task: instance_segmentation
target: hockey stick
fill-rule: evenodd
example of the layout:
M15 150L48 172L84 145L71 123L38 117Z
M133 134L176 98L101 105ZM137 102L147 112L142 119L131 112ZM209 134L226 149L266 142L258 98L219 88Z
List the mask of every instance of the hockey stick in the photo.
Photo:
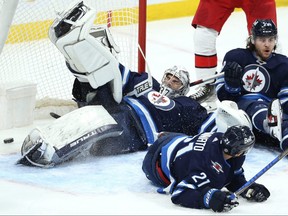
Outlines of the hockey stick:
M232 195L231 195L233 199L237 196L239 195L252 184L260 177L272 167L283 158L288 155L288 147L286 150L281 153L273 160L268 164L253 177L248 181L241 187Z
M200 79L190 83L189 85L191 86L189 87L193 86L206 82L210 80L217 79L215 78L223 77L224 75L224 73L222 72L220 73L219 73L210 77L202 79Z

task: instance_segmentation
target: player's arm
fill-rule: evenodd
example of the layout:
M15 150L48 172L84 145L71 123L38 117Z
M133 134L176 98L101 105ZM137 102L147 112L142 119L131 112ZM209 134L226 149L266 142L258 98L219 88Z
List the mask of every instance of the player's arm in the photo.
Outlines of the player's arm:
M160 85L158 81L153 77L152 78L152 87L149 80L149 74L146 72L138 73L140 72L131 71L131 70L120 63L119 65L119 69L121 73L122 77L123 91L123 95L134 96L138 97L152 90L152 89L158 91L160 90Z
M217 80L216 83L217 87L216 89L217 93L217 97L218 97L220 101L225 100L234 100L241 95L241 88L243 84L242 82L243 70L242 66L238 63L239 61L237 55L241 55L242 59L243 58L245 57L242 52L236 49L236 50L229 51L225 56L223 62L223 66L221 71L224 72L224 77Z
M230 184L225 187L230 191L234 192L238 190L240 188L247 182L244 174L244 170L242 167L243 162L244 164L245 156L244 156L232 159L233 160L233 164L232 165L235 169L233 178ZM270 194L269 190L263 185L255 182L253 184L241 193L241 196L246 199L250 201L261 202L265 201L269 198Z
M171 201L176 204L187 207L200 209L204 208L211 209L216 212L224 212L230 210L238 205L237 199L230 198L231 192L222 191L218 189L211 187L210 179L208 178L206 172L194 172L184 180L179 183L175 188L172 194Z

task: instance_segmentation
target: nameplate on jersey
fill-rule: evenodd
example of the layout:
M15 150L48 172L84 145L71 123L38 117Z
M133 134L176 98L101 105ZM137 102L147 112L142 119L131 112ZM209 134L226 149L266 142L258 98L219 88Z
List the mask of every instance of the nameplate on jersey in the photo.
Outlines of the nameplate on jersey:
M165 96L160 93L156 91L150 91L147 95L148 100L158 109L165 110L163 111L168 111L174 108L175 106L175 101L171 100L166 96Z

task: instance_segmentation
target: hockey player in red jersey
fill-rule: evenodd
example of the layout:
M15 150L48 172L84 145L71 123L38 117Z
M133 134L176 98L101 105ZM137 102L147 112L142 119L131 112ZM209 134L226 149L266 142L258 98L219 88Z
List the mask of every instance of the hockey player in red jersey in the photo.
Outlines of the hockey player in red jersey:
M217 59L216 40L221 31L223 26L233 11L237 8L241 8L244 12L246 16L248 35L250 35L250 31L253 23L256 19L272 19L276 25L277 24L276 9L276 5L275 0L239 0L235 1L227 0L219 0L215 1L211 0L200 0L197 10L192 22L192 26L195 28L194 39L195 68L196 79L200 79L214 75L217 69ZM215 91L212 85L207 84L196 88L197 92L191 96L195 99L201 100Z

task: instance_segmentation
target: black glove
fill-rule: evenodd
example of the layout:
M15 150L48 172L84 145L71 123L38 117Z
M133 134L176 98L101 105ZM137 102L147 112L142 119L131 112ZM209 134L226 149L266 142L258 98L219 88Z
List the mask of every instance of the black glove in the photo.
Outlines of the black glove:
M253 183L252 185L243 192L241 194L242 197L247 199L247 200L259 202L262 202L268 199L270 195L270 193L268 189L263 185L261 184Z
M76 101L79 108L88 105L92 105L88 103L91 102L95 96L97 92L97 90L92 88L90 84L89 83L81 82L76 78L75 78L72 91L72 95L74 96L74 101Z
M238 198L236 197L230 196L233 195L229 192L225 192L217 189L213 189L213 188L209 190L208 191L204 196L204 205L209 208L210 208L215 212L225 212L229 211L235 207L239 205L239 204L237 201Z
M227 62L223 69L224 72L225 88L229 93L236 93L240 92L241 88L242 80L242 67L236 62Z

